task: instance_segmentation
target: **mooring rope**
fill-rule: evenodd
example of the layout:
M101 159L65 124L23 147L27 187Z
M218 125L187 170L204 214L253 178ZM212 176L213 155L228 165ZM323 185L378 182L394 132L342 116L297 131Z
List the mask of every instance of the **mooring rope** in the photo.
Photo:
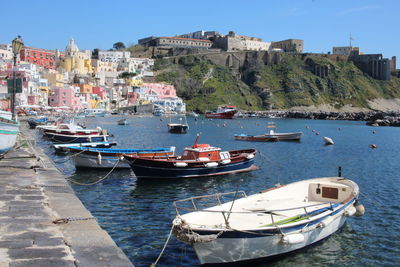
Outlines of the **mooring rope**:
M79 152L66 157L67 158L63 161L53 161L58 164L64 163L68 161L72 158L81 154L86 151L88 151L88 149L85 149Z
M119 164L120 160L118 159L116 163L110 171L102 178L94 182L90 183L81 183L76 181L69 178L66 178L66 180L71 182L75 184L85 186L94 185L98 183L99 183L107 178L114 170L117 166Z
M173 231L174 227L173 223L170 231L170 232L166 241L163 248L155 262L150 265L151 267L155 267L158 262L160 259L169 241Z

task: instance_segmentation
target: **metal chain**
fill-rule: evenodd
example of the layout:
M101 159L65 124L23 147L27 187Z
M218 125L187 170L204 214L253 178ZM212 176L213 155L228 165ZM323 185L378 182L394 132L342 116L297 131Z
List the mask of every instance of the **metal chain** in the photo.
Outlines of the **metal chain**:
M69 222L76 221L83 221L92 220L96 220L96 218L94 217L65 217L67 218L62 218L51 221L55 224L65 224Z

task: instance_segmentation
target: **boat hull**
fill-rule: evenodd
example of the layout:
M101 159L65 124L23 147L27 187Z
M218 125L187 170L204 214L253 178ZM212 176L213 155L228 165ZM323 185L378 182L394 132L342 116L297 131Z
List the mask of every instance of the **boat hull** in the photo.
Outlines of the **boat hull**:
M81 143L100 142L106 142L108 136L106 135L66 135L51 133L47 133L45 134L51 141L55 142L68 143Z
M153 178L160 179L191 178L198 177L203 177L230 174L244 172L249 172L258 168L254 165L254 158L247 160L224 165L219 165L215 167L203 167L191 168L170 166L160 167L145 163L145 160L137 159L133 161L130 161L130 165L137 178L142 179L149 179Z
M175 151L175 147L155 149L116 149L76 148L70 147L70 153L77 153L73 156L75 167L80 168L130 168L129 164L125 159L124 161L123 155L137 156L142 157L158 157L173 156ZM101 157L98 157L100 153Z
M130 164L123 160L122 159L121 161L119 157L107 156L103 156L101 157L101 161L99 161L97 156L81 154L78 155L73 157L74 163L76 168L102 168L107 169L109 168L128 169L130 168Z
M236 112L237 111L229 111L225 112L220 112L222 113L216 112L211 112L205 113L205 118L209 118L224 119L232 119Z
M302 132L299 132L295 133L281 133L267 134L263 135L268 138L275 138L279 140L280 141L299 141L301 138L303 134Z
M188 127L189 129L188 125L168 125L168 131L171 133L177 133L181 134L182 132L182 134L187 133Z
M1 118L0 125L0 155L2 155L6 153L15 145L19 131L19 123L6 119Z
M271 137L267 137L263 135L254 136L248 135L236 135L234 136L235 140L248 141L268 142L274 142L278 141L278 138Z
M330 236L341 228L347 219L342 213L335 215L335 219L329 223L326 227L316 229L303 233L304 241L294 244L282 243L282 234L266 235L242 235L245 237L239 238L218 238L212 242L204 243L195 243L193 246L197 256L202 264L209 264L228 263L246 261L279 256L304 248Z

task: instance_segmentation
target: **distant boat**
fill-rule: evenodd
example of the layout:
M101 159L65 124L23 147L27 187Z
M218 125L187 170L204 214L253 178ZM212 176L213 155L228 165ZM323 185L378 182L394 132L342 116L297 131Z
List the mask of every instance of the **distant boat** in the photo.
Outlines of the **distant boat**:
M235 106L231 106L225 105L226 106L221 106L215 111L208 111L205 113L205 117L208 118L228 119L232 119L235 114L237 111Z
M221 151L221 148L211 146L207 144L197 144L198 136L193 146L185 148L182 155L173 157L164 158L160 157L144 158L140 158L136 156L131 156L123 155L129 163L136 176L140 179L147 179L151 178L164 179L175 179L201 177L229 174L252 171L258 168L254 164L256 149L247 149L228 151Z
M117 121L118 125L127 125L127 119L125 118L121 118L123 119L120 119Z
M186 116L170 116L170 122L167 124L168 130L171 133L187 133L189 126L187 123Z
M253 141L266 142L275 142L280 140L276 137L269 137L265 135L253 135L239 134L235 134L234 136L235 140Z
M164 116L165 115L165 111L162 109L156 109L153 111L153 115L156 116Z
M19 122L12 120L12 115L10 112L2 111L0 113L0 155L3 155L9 151L15 145L19 131L19 126L20 126Z
M173 232L178 240L192 245L201 264L223 264L247 262L258 259L277 257L311 245L333 234L343 226L348 216L361 216L364 212L363 206L358 203L359 187L355 182L341 177L330 177L305 180L271 188L249 196L241 191L194 197L176 201L174 205L177 215L173 222Z
M144 157L164 157L173 156L175 151L175 147L162 148L146 149L120 149L100 148L78 147L69 147L70 152L75 154L73 158L76 168L113 168L115 165L115 168L130 168L130 165L123 159L123 155L131 156Z
M265 137L272 138L276 138L280 141L296 141L300 140L303 134L302 132L286 133L277 133L273 130L270 130L270 132L266 134L264 134Z

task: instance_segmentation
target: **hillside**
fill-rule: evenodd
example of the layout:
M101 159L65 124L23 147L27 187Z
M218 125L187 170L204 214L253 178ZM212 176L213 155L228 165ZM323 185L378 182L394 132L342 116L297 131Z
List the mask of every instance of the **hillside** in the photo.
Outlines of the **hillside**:
M363 108L369 108L369 101L375 99L387 99L400 98L400 79L395 77L388 81L375 80L357 68L352 62L332 60L326 57L315 55L302 55L280 54L281 59L278 64L251 64L247 61L239 69L241 79L237 79L237 73L225 66L213 63L213 59L196 56L181 57L177 60L159 59L155 63L156 80L172 83L176 86L178 95L186 101L188 110L194 110L202 112L207 109L211 109L221 104L231 104L247 110L273 109L287 109L291 107L329 105L339 108L346 105ZM314 74L316 65L326 70L324 75L318 75Z

